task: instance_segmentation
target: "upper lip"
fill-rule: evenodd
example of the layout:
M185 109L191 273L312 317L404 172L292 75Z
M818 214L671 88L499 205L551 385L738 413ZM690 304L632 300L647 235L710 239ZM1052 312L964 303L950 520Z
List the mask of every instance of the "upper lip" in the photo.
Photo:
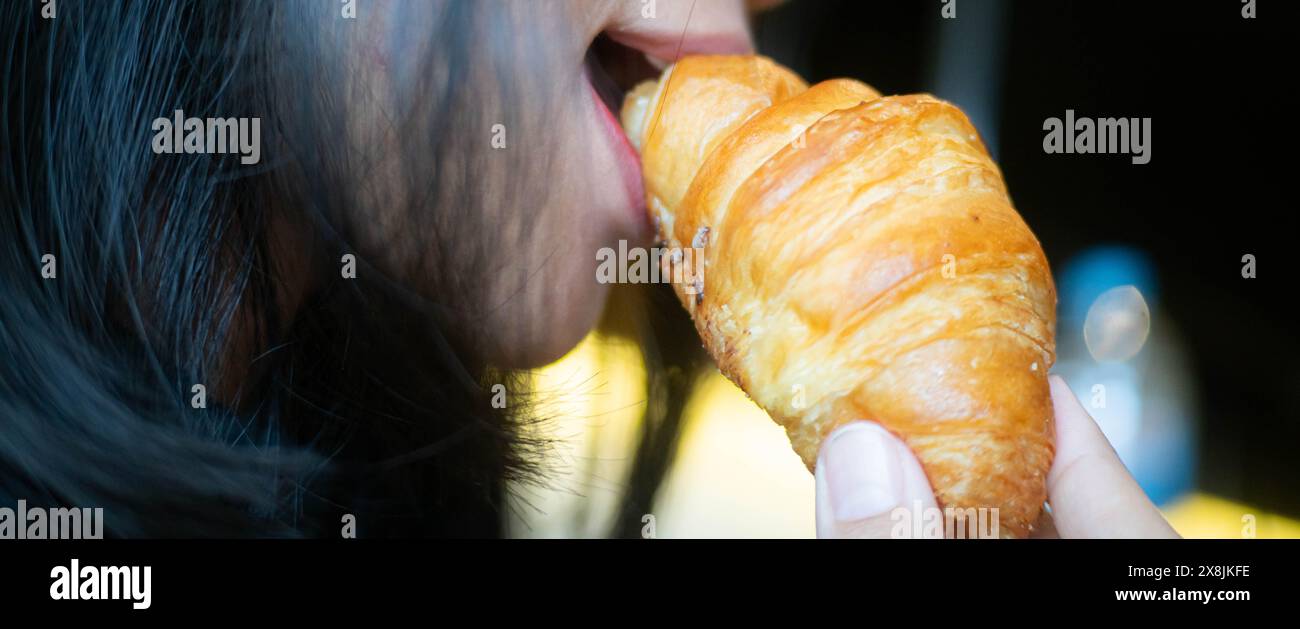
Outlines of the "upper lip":
M752 45L748 33L743 30L711 32L700 32L687 28L683 31L675 28L666 21L638 21L636 28L626 28L616 24L607 25L589 47L586 61L592 84L612 112L618 112L627 91L643 80L657 78L663 68L681 56L693 54L743 54L752 52Z
M669 19L634 19L630 22L623 19L615 20L605 25L602 33L618 43L643 53L661 67L683 55L702 54L743 54L752 53L753 45L748 31L742 26L709 31L700 29L710 27L695 23L677 23Z
M692 33L688 32L675 37L670 33L624 31L610 28L603 31L609 38L623 45L643 53L656 65L661 66L676 60L679 56L695 54L744 54L752 51L752 45L746 33Z

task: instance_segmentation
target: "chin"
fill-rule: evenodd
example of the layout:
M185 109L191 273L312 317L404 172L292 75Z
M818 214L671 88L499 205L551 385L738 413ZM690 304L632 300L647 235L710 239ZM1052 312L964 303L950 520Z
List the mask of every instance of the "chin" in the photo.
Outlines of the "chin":
M488 358L492 365L507 369L528 369L543 366L561 358L580 343L598 323L609 293L609 286L584 282L581 290L557 290L550 298L565 293L569 294L584 293L579 297L564 299L548 304L544 301L537 307L512 309L508 312L502 312L504 320L494 323L491 329L504 331L496 337L498 341ZM539 304L539 300L528 300L534 304Z

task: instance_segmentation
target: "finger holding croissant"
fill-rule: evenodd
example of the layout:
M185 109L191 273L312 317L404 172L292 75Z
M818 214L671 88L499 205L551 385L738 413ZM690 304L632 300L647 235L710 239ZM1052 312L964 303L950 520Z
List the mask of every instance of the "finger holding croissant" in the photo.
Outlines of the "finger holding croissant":
M703 248L703 267L685 273L695 280L674 285L718 367L785 428L795 450L812 470L822 442L838 427L866 417L879 423L915 453L941 507L998 509L1001 534L1015 538L1030 535L1046 497L1045 479L1053 459L1052 403L1046 374L1054 362L1055 288L1039 243L1011 205L1002 177L966 116L953 105L928 95L882 96L853 80L831 80L809 87L796 75L761 56L701 56L684 58L629 94L622 112L624 128L641 153L648 206L662 240L671 248Z
M858 420L836 430L823 445L815 473L817 537L866 539L926 537L945 534L943 530L934 531L926 510L937 507L934 494L917 459L899 439L876 424ZM1054 409L1056 454L1046 481L1051 510L1035 523L1034 538L1122 538L1173 539L1180 538L1131 475L1093 419L1059 376L1049 377ZM981 536L992 532L976 513L974 520L965 519L966 534L958 530L957 535Z

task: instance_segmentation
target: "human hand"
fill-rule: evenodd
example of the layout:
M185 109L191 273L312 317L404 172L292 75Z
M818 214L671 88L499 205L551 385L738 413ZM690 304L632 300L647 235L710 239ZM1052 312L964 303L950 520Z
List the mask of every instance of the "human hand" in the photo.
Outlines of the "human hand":
M1097 425L1059 376L1049 377L1056 422L1056 454L1047 479L1049 509L1040 520L1033 537L1090 538L1174 538L1178 536L1129 473ZM938 508L935 496L919 462L903 442L874 422L861 421L837 429L823 445L816 467L816 514L818 538L889 538L896 527L892 514L896 508L912 508L919 503L923 509Z

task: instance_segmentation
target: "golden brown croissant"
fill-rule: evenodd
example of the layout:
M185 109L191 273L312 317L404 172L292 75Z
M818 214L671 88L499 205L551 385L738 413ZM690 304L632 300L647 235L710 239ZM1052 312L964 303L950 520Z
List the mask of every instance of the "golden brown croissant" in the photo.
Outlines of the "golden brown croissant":
M683 57L656 82L643 83L626 99L622 114L625 130L642 155L647 202L660 236L669 248L703 248L702 282L676 284L676 290L719 368L785 428L798 455L813 470L822 440L841 424L859 419L873 419L900 437L917 454L943 508L997 508L1002 536L1024 537L1031 531L1045 500L1045 479L1053 457L1053 426L1047 374L1054 361L1055 288L1039 243L1012 206L999 170L966 117L957 107L928 95L884 96L853 80L831 80L809 87L788 69L757 56ZM665 256L665 265L681 264L681 256Z

